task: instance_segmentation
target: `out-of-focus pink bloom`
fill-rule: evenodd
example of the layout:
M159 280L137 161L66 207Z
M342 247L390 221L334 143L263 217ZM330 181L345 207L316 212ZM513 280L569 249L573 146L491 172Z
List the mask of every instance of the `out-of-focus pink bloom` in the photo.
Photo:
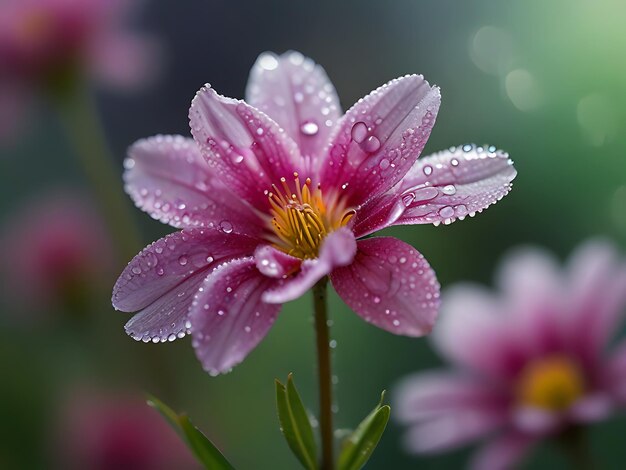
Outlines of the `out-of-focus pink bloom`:
M112 268L113 249L106 233L105 224L101 219L96 208L87 202L83 193L54 192L41 195L18 210L14 217L3 222L2 233L0 237L3 254L0 263L6 290L5 295L10 298L16 310L44 308L57 306L68 301L67 297L76 294L75 289L82 289L105 280L105 276L110 275Z
M570 425L602 420L616 407L626 403L626 343L609 352L606 347L619 325L626 306L626 263L609 243L597 240L586 243L575 252L565 269L561 269L549 254L533 249L520 250L505 261L498 275L499 294L495 295L478 286L467 285L454 287L443 296L441 317L433 336L435 348L455 366L452 370L425 372L406 379L397 389L395 408L397 418L411 427L405 440L409 450L418 453L441 452L487 437L486 445L472 458L471 467L481 470L512 468L537 441L560 433Z
M53 439L55 451L61 468L88 470L164 470L175 469L188 470L199 468L191 453L176 434L156 411L147 406L141 398L125 395L105 394L101 392L80 391L67 402L60 411L61 415Z
M285 302L298 298L327 274L340 297L363 319L397 335L420 336L430 332L439 308L439 283L424 257L410 245L391 237L359 239L390 225L450 222L478 212L505 196L516 173L507 154L492 148L460 147L417 160L433 127L440 102L439 89L428 84L421 75L408 75L390 82L361 99L342 117L336 92L322 68L295 51L280 55L262 53L251 71L246 102L220 96L208 84L197 93L189 113L193 140L178 136L158 136L138 141L130 149L125 172L126 189L138 206L160 221L182 229L150 245L130 262L113 289L113 305L121 311L138 312L125 327L133 338L147 342L171 341L191 331L197 356L210 374L225 372L238 363L263 339Z
M10 97L14 108L17 97L25 97L35 89L76 73L85 74L104 85L120 88L134 88L149 81L156 71L158 51L155 41L149 37L129 32L123 28L133 4L132 0L3 0L0 4L0 97ZM15 126L15 115L0 112L0 136Z

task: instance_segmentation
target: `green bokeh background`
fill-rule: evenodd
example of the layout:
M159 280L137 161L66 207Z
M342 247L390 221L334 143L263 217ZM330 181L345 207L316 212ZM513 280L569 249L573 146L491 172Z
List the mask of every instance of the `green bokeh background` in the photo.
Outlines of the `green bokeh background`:
M384 82L407 73L420 73L442 89L442 106L424 154L467 142L493 144L510 152L519 173L510 196L480 215L445 227L420 226L389 229L385 231L412 244L428 258L444 287L466 279L490 284L500 256L519 244L539 244L563 258L580 242L592 236L607 236L626 249L626 3L620 0L434 1L344 1L340 2L147 0L136 25L162 39L168 55L164 73L157 85L129 96L97 92L98 105L120 174L126 147L136 139L158 133L187 133L187 107L196 90L207 81L226 96L242 97L249 68L260 51L298 49L324 66L336 86L344 109ZM298 468L281 437L274 409L274 380L293 372L304 401L315 410L317 401L310 295L286 305L270 334L242 365L229 374L212 379L201 370L188 339L159 345L136 343L124 335L122 327L129 316L112 310L109 299L113 277L93 300L80 325L62 318L42 326L23 327L2 318L0 334L0 468L49 468L48 440L63 392L76 383L151 392L179 410L185 410L240 469ZM372 327L351 312L333 292L330 304L333 327L338 428L353 427L376 403L380 393L406 374L441 365L428 340L396 337ZM15 145L1 150L0 220L19 210L20 203L49 187L68 185L88 188L53 112L42 103ZM459 468L470 454L467 449L436 457L420 458L406 455L401 448L402 431L393 421L367 468ZM625 417L618 416L592 429L592 449L602 468L623 468L626 450L621 441L626 429ZM545 445L527 461L527 468L567 468L559 453ZM133 210L145 244L171 231L137 210Z

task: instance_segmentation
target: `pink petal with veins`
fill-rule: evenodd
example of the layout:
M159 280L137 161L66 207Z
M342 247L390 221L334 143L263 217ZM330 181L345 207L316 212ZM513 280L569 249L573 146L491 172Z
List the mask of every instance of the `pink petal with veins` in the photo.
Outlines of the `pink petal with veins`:
M254 259L250 257L231 261L220 266L206 279L194 300L190 315L192 330L193 344L198 358L206 371L213 375L226 372L239 363L250 353L265 336L276 319L281 306L263 303L261 299L262 294L274 280L260 274L256 267Z
M213 229L186 229L165 237L149 245L130 262L115 284L112 301L116 309L128 312L138 312L125 326L127 333L135 339L156 342L175 339L183 336L188 331L187 316L193 297L208 274L218 265L233 258L250 255L258 242L254 239L243 235L229 234Z
M517 174L507 154L492 147L483 148L467 145L420 158L397 185L387 194L369 202L361 211L357 220L355 230L361 236L391 225L438 223L448 224L458 219L463 220L467 216L473 216L503 198L510 190L512 181Z
M287 254L271 245L260 245L255 251L254 256L257 268L260 272L266 276L280 279L289 275L299 270L303 260Z
M349 205L357 206L393 187L408 171L419 156L429 136L441 101L438 87L431 87L422 76L410 75L389 82L357 102L344 116L339 122L326 160L322 166L320 179L323 188L338 188L348 183L347 194Z
M352 264L331 272L331 281L338 294L350 308L367 321L391 333L410 336L422 336L430 332L437 316L439 304L439 285L434 272L421 254L411 246L395 238L381 237L357 241L357 253Z
M198 92L193 100L189 113L191 131L203 155L214 173L221 178L225 185L256 208L267 212L270 206L265 192L272 189L272 184L279 184L282 177L293 179L293 172L301 172L302 162L298 148L291 138L271 119L263 113L241 101L220 96L207 85Z
M321 247L319 258L303 260L299 271L295 276L280 281L263 295L263 301L270 303L283 303L298 298L308 291L315 283L338 267L347 266L353 261L357 250L357 243L351 231L344 227L331 233L325 238Z
M129 149L129 157L125 162L126 170L124 174L125 188L137 206L148 213L154 218L175 227L218 227L222 225L224 229L254 237L260 237L264 230L264 223L251 207L230 191L204 160L195 142L191 139L178 136L157 136L137 141Z
M251 105L266 113L280 125L297 144L302 155L310 160L313 173L306 176L315 177L324 148L328 143L330 134L341 114L340 104L335 90L323 68L298 52L290 51L279 56L267 52L260 55L252 68L246 91L246 101Z

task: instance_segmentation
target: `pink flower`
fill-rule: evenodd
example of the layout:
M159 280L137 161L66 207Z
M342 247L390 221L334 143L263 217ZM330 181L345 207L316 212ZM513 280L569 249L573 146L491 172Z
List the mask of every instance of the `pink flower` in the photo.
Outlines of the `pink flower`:
M0 137L15 127L15 111L24 112L23 108L35 88L48 86L79 71L104 84L118 88L135 88L142 85L153 76L157 65L157 46L151 38L126 31L123 27L134 3L129 0L4 0L0 5L0 96L11 98L9 109L0 109Z
M145 400L126 394L111 394L82 390L75 393L61 409L61 414L52 439L60 468L88 470L159 470L174 469L189 470L198 468L193 457L176 433L157 412L146 405Z
M626 302L626 264L610 244L598 241L587 243L576 251L565 269L561 270L551 256L538 250L523 250L508 258L499 273L498 283L502 293L495 295L477 286L457 286L443 296L441 319L433 335L436 349L455 366L451 370L420 373L405 380L397 390L395 411L398 419L411 426L405 442L409 450L418 453L437 453L486 437L488 441L472 460L471 468L491 470L513 467L533 444L544 438L557 435L569 425L604 419L615 406L626 404L626 342L609 353L605 348L618 327Z
M322 68L295 51L280 55L262 53L252 70L245 102L223 97L207 85L196 94L189 113L193 140L177 136L158 136L136 142L130 149L125 176L127 190L137 205L155 218L183 230L153 243L131 261L115 285L112 304L121 311L138 312L125 327L134 339L155 342L173 340L191 331L197 356L210 374L225 372L238 363L264 338L284 302L296 299L327 274L340 297L363 319L397 335L420 336L430 332L438 310L439 286L433 271L420 253L402 241L388 237L361 239L389 225L446 222L472 215L505 196L516 173L507 155L494 149L469 147L452 149L416 161L430 133L440 104L439 88L432 87L419 75L410 75L391 81L360 100L342 117L336 92Z
M72 297L89 285L103 281L103 277L111 274L113 249L106 233L105 225L98 215L97 209L87 202L83 194L64 191L55 191L39 196L19 209L14 217L4 221L0 240L3 251L0 267L7 296L11 298L15 311L23 308L38 309L56 307L67 304L68 296Z

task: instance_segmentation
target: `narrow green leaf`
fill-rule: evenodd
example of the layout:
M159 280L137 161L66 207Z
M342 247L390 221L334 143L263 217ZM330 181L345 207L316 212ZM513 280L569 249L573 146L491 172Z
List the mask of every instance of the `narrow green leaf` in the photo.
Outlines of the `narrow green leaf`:
M197 459L206 469L213 470L235 470L234 468L222 454L206 436L196 427L192 423L187 415L179 415L161 401L150 395L147 400L148 405L159 411L162 415L179 434L190 448Z
M287 386L283 385L280 381L276 380L276 395L278 416L282 432L288 444L292 451L305 468L309 470L316 470L317 466L316 461L316 457L317 451L312 428L307 414L293 381L291 373L287 382Z
M370 414L367 415L357 428L345 441L339 458L338 465L339 470L358 470L362 468L369 459L377 445L386 427L390 414L390 407L382 404L385 392L383 392L379 403Z

